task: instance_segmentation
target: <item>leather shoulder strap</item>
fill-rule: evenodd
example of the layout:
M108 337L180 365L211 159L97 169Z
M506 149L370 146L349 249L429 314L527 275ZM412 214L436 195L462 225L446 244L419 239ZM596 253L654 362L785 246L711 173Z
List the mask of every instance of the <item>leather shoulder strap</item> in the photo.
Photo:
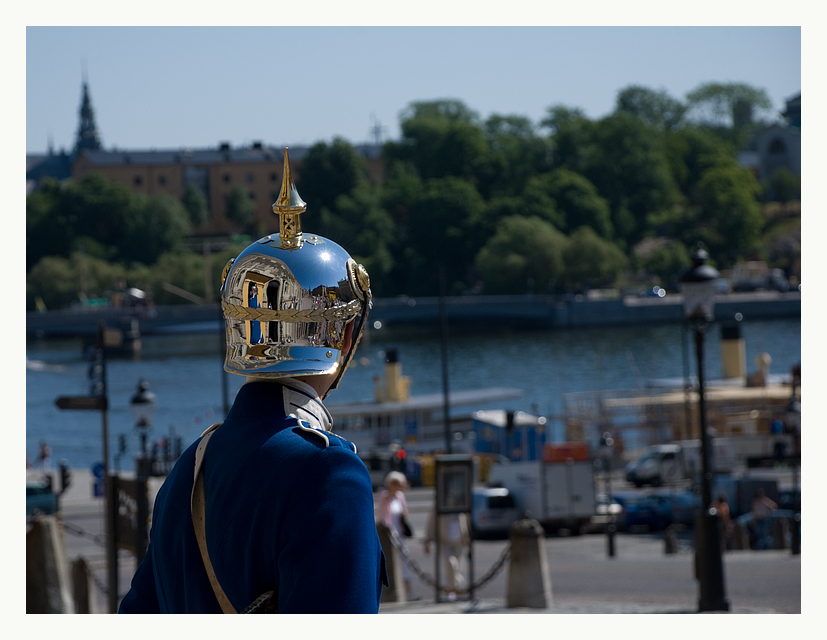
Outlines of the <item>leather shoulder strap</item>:
M204 565L214 592L223 613L228 614L236 614L237 612L230 602L219 583L210 560L206 544L205 527L205 504L202 469L205 451L210 438L216 428L222 423L215 423L203 433L195 454L194 480L191 501L191 514L195 532Z

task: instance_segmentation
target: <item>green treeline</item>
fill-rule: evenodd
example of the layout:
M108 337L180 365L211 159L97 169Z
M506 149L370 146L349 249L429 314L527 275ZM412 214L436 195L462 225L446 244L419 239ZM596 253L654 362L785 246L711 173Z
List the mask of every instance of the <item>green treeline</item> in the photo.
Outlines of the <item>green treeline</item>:
M376 297L438 295L441 266L448 295L579 292L593 287L674 286L677 275L689 262L690 247L702 240L719 270L745 259L762 259L792 275L801 247L792 239L800 228L800 178L782 170L762 185L736 158L768 120L770 103L763 91L739 84L704 84L680 102L665 93L631 85L618 93L615 112L599 120L589 120L580 110L561 105L550 106L544 119L536 124L520 115L493 115L485 120L458 100L413 102L400 114L401 139L384 144L385 178L380 182L369 182L362 157L340 137L313 145L302 165L297 187L308 205L302 228L337 241L368 268ZM27 307L58 308L77 300L79 291L99 295L114 289L119 279L150 292L157 304L184 302L159 286L164 281L201 296L216 290L222 266L242 247L231 245L210 257L211 286L207 284L201 250L185 248L185 236L204 219L204 202L190 190L180 202L167 198L146 199L94 176L78 184L47 185L27 199ZM251 231L245 201L232 206L239 231Z

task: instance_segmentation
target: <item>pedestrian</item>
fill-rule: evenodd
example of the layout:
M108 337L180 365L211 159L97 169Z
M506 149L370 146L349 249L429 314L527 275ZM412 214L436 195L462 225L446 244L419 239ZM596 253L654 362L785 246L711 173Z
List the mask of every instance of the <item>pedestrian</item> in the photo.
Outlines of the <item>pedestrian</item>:
M726 551L728 547L733 534L733 526L730 515L730 509L727 502L727 497L726 493L720 493L713 505L721 520L723 534L720 538L722 552Z
M379 520L389 528L397 532L397 541L403 556L402 571L407 600L418 600L419 598L412 593L412 575L411 570L404 558L406 549L405 537L413 537L413 531L408 520L409 514L404 491L410 486L405 475L398 471L391 471L386 476L384 481L385 487L380 493L377 504Z
M759 487L756 492L756 496L752 503L751 510L755 536L756 549L768 549L772 547L771 524L771 520L772 512L778 507L775 502L765 495L764 489Z
M45 440L41 439L39 443L38 456L38 463L40 470L44 475L48 475L51 471L50 465L51 451Z
M249 612L250 604L256 613L377 613L383 584L387 585L385 563L374 520L373 493L369 473L350 442L332 433L332 418L322 401L336 386L355 353L371 303L369 275L336 243L318 236L301 234L300 214L306 209L293 184L286 148L282 189L273 208L280 217L280 231L250 245L225 266L221 279L221 300L227 345L225 371L246 377L224 422L207 429L181 456L159 490L154 505L149 547L120 606L121 613L222 613ZM273 292L277 299L259 301L260 307L249 307L249 285L253 282L266 285L258 289ZM277 331L261 332L267 342L255 345L250 323L275 323Z
M470 547L470 529L467 513L461 513L441 514L438 518L439 531L437 533L437 518L435 504L429 515L424 544L424 551L426 555L430 553L430 543L436 541L439 535L439 547L446 571L448 596L448 600L455 600L459 592L465 588L465 580L461 570L461 560L466 549Z

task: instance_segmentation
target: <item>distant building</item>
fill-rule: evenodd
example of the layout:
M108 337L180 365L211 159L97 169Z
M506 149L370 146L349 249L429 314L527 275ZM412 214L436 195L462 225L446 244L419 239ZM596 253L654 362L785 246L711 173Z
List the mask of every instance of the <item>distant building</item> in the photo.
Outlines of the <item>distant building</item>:
M27 155L27 194L38 188L45 178L81 180L88 175L96 173L137 193L150 196L164 193L180 200L189 184L199 188L207 200L209 213L208 222L193 231L196 236L224 236L238 231L226 217L225 197L235 186L242 186L256 206L252 224L264 233L272 231L275 219L272 208L281 187L283 164L283 146L275 147L256 142L247 147L232 148L228 141L209 149L149 150L104 150L101 146L87 86L84 82L79 127L75 147L71 153L40 155ZM383 171L380 144L354 145L354 148L366 161L368 176L381 179ZM294 180L300 182L302 162L309 151L309 147L289 147L290 159Z
M786 110L780 114L783 119L769 126L755 136L752 141L749 148L740 154L739 159L741 164L752 169L758 179L762 181L770 179L774 172L782 166L797 175L801 175L801 95L800 93L786 101Z

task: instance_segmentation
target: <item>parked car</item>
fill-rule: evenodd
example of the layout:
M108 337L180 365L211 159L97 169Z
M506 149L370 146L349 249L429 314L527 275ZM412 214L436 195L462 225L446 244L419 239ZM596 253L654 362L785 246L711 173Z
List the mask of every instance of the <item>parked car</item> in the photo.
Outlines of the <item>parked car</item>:
M690 491L665 491L647 494L632 492L619 493L614 496L622 508L621 520L626 530L642 529L650 531L661 531L673 524L678 524L693 527L695 517L700 511L700 499Z
M494 487L474 487L472 495L472 518L474 538L483 538L502 537L507 536L509 527L522 516L518 509L513 496L506 488Z
M38 515L49 515L58 512L58 498L52 491L50 484L44 480L27 480L26 485L26 513L27 517Z

